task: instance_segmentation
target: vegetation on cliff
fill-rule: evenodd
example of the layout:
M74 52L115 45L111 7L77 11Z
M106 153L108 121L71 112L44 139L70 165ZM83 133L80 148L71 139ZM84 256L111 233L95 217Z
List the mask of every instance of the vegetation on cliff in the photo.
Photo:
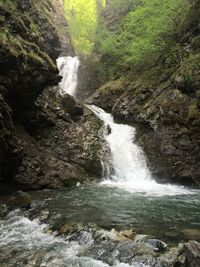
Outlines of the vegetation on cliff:
M108 2L102 16L103 26L99 32L99 38L94 50L100 56L101 72L99 76L106 84L101 87L93 97L93 102L114 114L115 118L138 126L138 141L143 148L151 165L151 172L161 180L170 179L176 182L195 184L200 185L200 162L199 157L200 145L198 135L200 128L200 67L199 63L200 47L200 2L196 0L186 0L180 1L168 0L164 1L148 0L134 1L135 5L131 6L129 11L120 16L120 11L114 15L112 5L115 1ZM122 79L125 83L119 91L114 90L115 84L118 84Z
M122 20L119 24L117 30L114 32L106 30L102 31L102 37L100 35L98 48L100 53L106 54L111 60L112 58L114 64L113 71L117 71L125 68L134 70L143 67L150 66L164 54L165 54L167 61L175 60L179 60L182 52L178 41L188 17L188 15L191 9L191 3L187 0L177 0L179 1L171 0L164 1L154 0L144 0L139 3L137 7L129 12Z
M101 8L105 5L105 0L99 0L101 1L95 0L66 0L65 3L65 11L66 17L69 23L73 44L78 54L86 55L91 53L96 39L96 33L98 22L98 13Z

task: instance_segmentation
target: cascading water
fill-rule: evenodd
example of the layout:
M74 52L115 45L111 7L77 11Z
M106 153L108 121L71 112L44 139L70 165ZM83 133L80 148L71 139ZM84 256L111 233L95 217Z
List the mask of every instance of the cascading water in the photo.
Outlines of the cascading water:
M61 82L59 83L60 91L61 95L66 94L66 93L76 97L77 80L77 76L79 64L80 63L78 57L72 57L68 56L66 57L61 57L57 59L57 64L59 71L60 76L64 77L63 78Z
M110 150L110 155L104 155L103 165L104 173L104 184L114 185L133 192L141 192L146 194L173 195L189 193L189 191L179 186L165 185L161 185L155 182L155 181L152 177L147 165L144 154L140 147L134 142L135 136L135 130L134 128L124 124L116 124L113 119L112 115L105 112L100 108L93 105L88 107L104 122L105 127L104 132L104 139L109 149L102 149L105 151ZM59 73L63 78L59 85L61 95L68 94L76 97L77 79L78 68L80 63L78 57L61 57L57 59L57 66L60 71Z
M136 132L134 128L130 126L123 124L119 124L115 123L112 116L100 108L93 105L88 107L104 122L104 135L105 145L107 144L109 147L111 155L110 154L111 160L103 160L104 178L103 184L112 185L120 187L129 191L135 192L139 192L147 194L160 195L172 195L187 194L192 192L182 187L168 184L164 185L158 184L152 177L147 165L146 160L144 154L142 150L134 141Z

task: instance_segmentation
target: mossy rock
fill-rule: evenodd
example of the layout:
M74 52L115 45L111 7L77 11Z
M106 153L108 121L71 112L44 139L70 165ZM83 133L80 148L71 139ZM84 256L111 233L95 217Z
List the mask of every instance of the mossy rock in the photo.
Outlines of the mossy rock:
M188 109L188 120L191 120L198 119L199 115L199 111L196 103L192 104L191 104Z
M29 193L22 192L18 192L15 196L12 197L7 200L6 205L11 207L28 208L29 208L32 202L31 197Z
M200 34L196 36L192 41L192 47L195 49L200 49Z
M200 54L191 54L184 62L177 75L176 79L176 83L179 89L185 93L191 93L196 91L200 89Z

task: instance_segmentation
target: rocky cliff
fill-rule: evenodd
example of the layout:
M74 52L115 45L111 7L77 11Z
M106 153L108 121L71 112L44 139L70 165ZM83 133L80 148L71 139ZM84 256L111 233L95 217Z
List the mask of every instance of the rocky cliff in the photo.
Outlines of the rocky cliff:
M14 1L6 0L0 2L0 65L1 69L0 80L0 190L3 193L12 188L31 189L50 187L55 188L75 183L83 178L97 175L100 171L100 162L93 153L99 149L99 145L92 133L92 128L97 132L99 125L91 118L91 125L83 116L83 108L68 95L64 100L59 97L57 85L60 80L55 61L61 52L65 55L74 55L74 50L72 46L66 23L59 0L45 1L21 0Z
M90 97L89 101L94 103L113 113L116 119L134 125L138 130L137 140L143 148L147 156L152 173L160 181L164 182L168 181L199 186L200 182L200 141L199 137L200 127L200 104L199 100L200 84L200 68L199 64L200 54L200 25L199 17L200 9L198 1L194 1L194 6L185 23L178 38L178 42L181 50L181 58L174 60L173 56L169 58L168 63L162 57L152 66L136 72L127 71L117 75L107 82ZM108 67L109 58L106 63Z

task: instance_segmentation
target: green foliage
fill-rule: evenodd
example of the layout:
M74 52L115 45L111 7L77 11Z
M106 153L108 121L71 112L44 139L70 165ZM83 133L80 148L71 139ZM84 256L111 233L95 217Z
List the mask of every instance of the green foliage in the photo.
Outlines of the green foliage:
M112 12L116 14L117 13L127 14L128 11L133 10L134 10L137 5L142 1L140 0L126 0L126 4L124 1L125 0L112 0L108 3L107 4L110 10L112 10Z
M98 4L105 5L105 0L100 1L96 0L68 0L66 1L65 2L65 11L66 17L69 23L72 39L75 48L78 54L90 54L93 48L96 36L96 32L98 21L98 13L97 8Z
M142 0L142 1L139 7L129 13L122 22L117 32L113 33L104 30L104 38L100 45L101 52L112 58L118 56L117 63L116 61L117 68L122 68L126 67L133 68L137 68L146 65L150 65L153 61L155 62L160 56L162 54L168 51L168 47L176 46L176 36L179 29L183 23L190 9L190 4L188 0L167 0L163 1L157 0ZM174 58L172 60L180 53L174 49Z
M16 4L15 1L11 0L1 0L0 3L0 7L2 7L9 10L13 10L13 12L16 8Z

